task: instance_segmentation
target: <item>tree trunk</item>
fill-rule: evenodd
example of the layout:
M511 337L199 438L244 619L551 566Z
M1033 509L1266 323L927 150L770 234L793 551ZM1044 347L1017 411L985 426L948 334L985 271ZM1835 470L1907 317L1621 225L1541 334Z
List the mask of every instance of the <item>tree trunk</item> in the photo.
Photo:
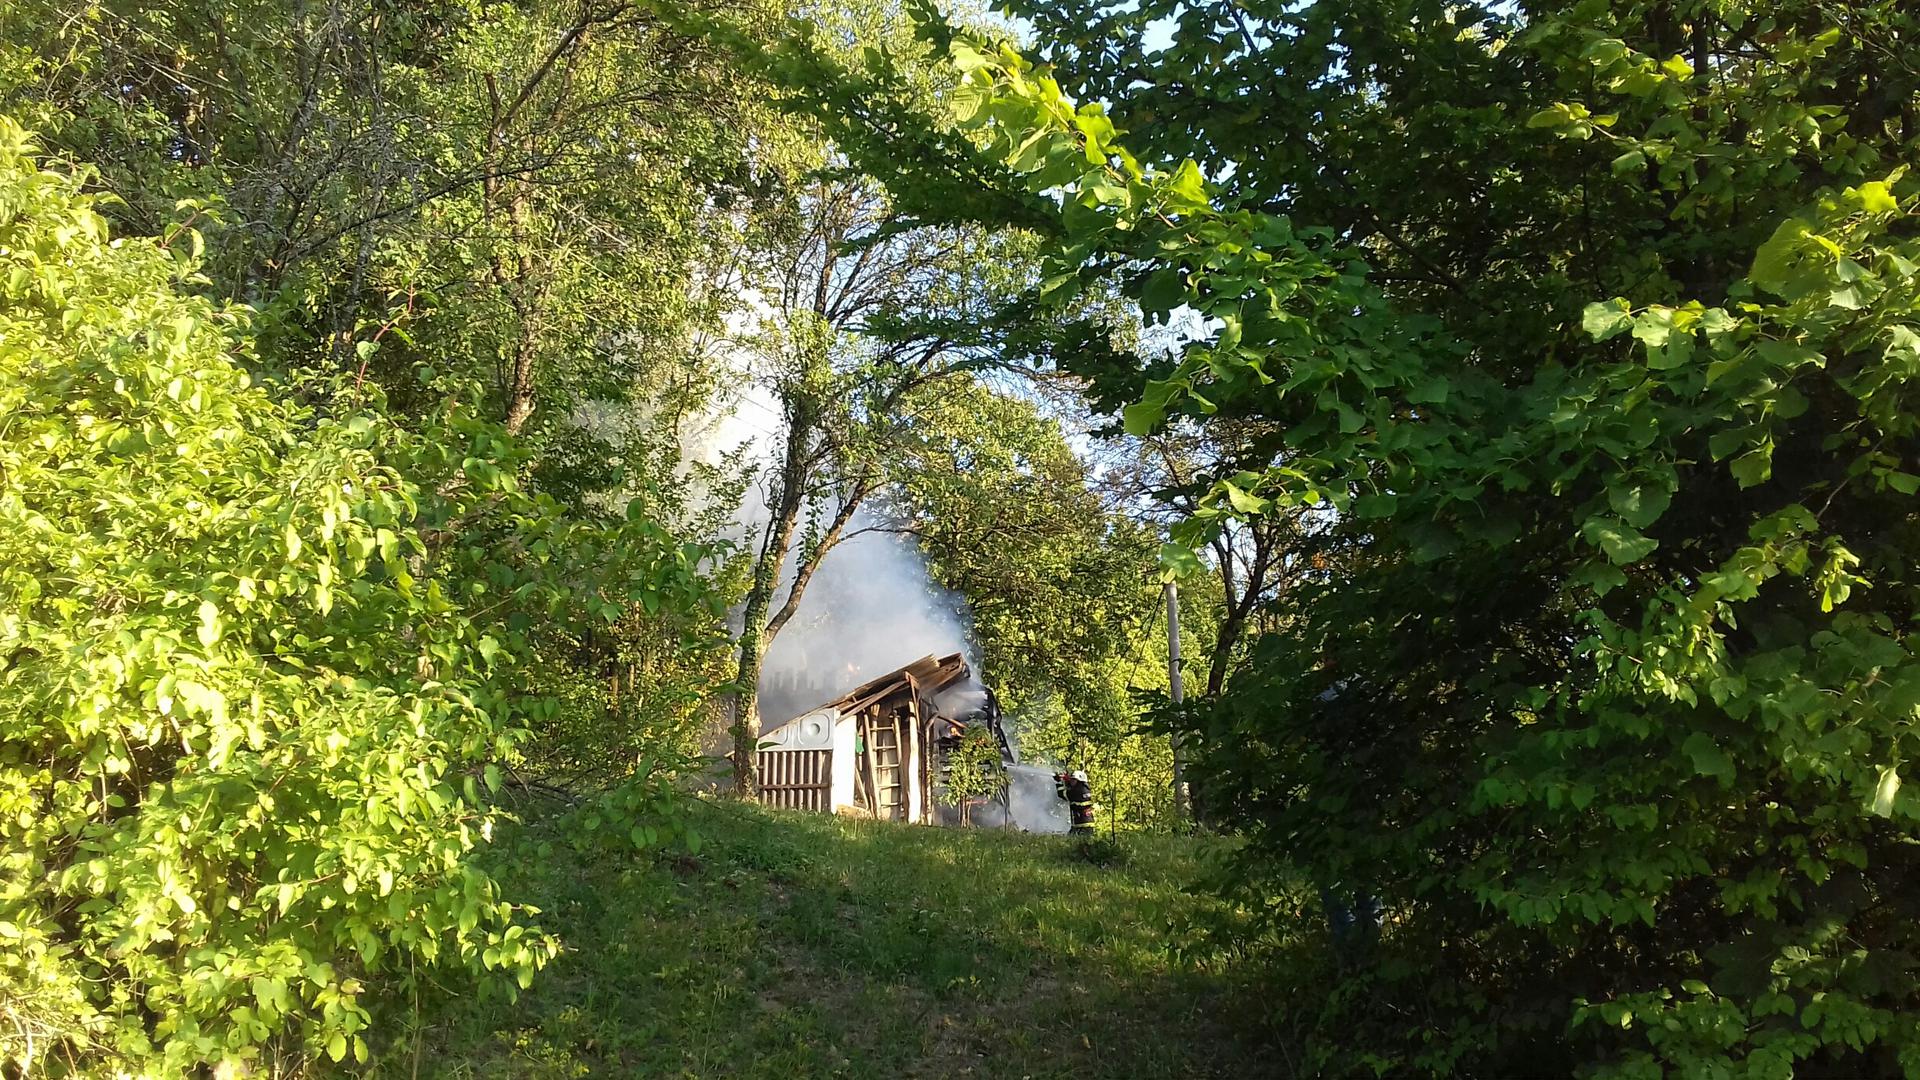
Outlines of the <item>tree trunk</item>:
M1166 609L1168 641L1169 686L1172 703L1178 707L1184 700L1180 643L1179 607L1177 585L1169 580L1164 586ZM1189 818L1191 811L1190 787L1188 782L1183 740L1176 729L1169 739L1172 758L1172 795L1175 818L1183 821Z
M1277 553L1278 539L1255 526L1251 534L1254 550L1248 565L1245 581L1237 584L1230 552L1220 548L1219 568L1225 603L1225 610L1209 659L1207 682L1207 697L1218 698L1230 669L1233 652L1244 635L1248 621L1257 609L1270 572L1277 565L1283 565Z
M537 270L530 233L531 203L527 181L515 181L515 193L509 204L510 237L518 252L513 273L508 277L496 262L496 274L520 323L503 393L504 401L503 423L509 435L519 436L535 407L535 363L539 343L538 310L540 303L535 278Z
M835 517L817 545L811 548L809 554L796 568L795 575L780 609L774 613L766 625L766 637L769 643L795 614L812 577L827 554L840 542L851 519L872 489L872 480L863 478L848 490Z
M533 381L534 364L530 341L512 364L503 417L503 426L509 435L518 436L523 430L534 409L535 401Z
M1209 658L1206 695L1209 699L1217 698L1222 692L1231 661L1231 655L1242 633L1245 623L1245 614L1231 611L1223 620Z
M750 800L758 793L754 767L760 729L757 707L757 684L766 646L771 640L766 621L791 543L804 496L808 453L812 435L811 411L801 404L793 409L782 468L767 536L755 567L752 582L746 600L739 646L732 728L734 786L737 797Z

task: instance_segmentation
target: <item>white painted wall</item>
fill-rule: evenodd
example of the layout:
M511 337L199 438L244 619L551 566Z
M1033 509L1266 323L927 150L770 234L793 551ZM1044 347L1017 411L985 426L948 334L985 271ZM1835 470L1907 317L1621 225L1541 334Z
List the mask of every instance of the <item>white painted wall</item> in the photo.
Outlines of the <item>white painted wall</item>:
M844 808L850 809L856 807L855 776L858 760L856 749L857 726L855 717L835 714L832 735L831 775L832 779L831 806L836 814Z

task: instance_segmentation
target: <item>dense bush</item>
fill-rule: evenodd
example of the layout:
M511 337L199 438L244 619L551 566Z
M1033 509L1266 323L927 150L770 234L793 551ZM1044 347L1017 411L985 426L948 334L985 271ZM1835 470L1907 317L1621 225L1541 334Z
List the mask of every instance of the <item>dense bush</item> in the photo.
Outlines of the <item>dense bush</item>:
M1096 353L1066 359L1125 409L1130 430L1251 418L1274 436L1214 487L1176 538L1197 548L1219 521L1317 502L1338 525L1311 583L1286 598L1282 623L1193 735L1211 805L1244 832L1239 894L1281 927L1301 914L1283 886L1296 871L1324 893L1331 916L1385 902L1378 950L1347 950L1287 1001L1324 1071L1749 1075L1920 1073L1914 881L1920 804L1901 778L1911 767L1920 665L1913 656L1920 294L1911 163L1919 132L1910 5L1789 3L1213 4L1151 0L1120 12L1096 4L1022 5L1062 68L1039 72L1013 49L952 40L967 79L953 105L975 143L874 139L867 148L933 193L959 174L1058 199L1060 248L1040 293L1049 302L1117 283L1156 321L1184 309L1205 321L1176 358L1143 365ZM818 95L856 139L879 113L841 90ZM1150 44L1157 19L1179 20L1171 47ZM938 199L902 199L934 217Z
M191 296L198 237L112 238L75 177L38 168L24 132L0 118L0 916L0 1062L173 1076L199 1063L246 1062L268 1044L335 1059L366 1054L362 998L372 978L439 963L508 971L524 983L555 948L466 859L496 822L487 802L526 722L552 709L509 692L531 657L536 615L618 619L630 599L652 610L698 610L707 600L696 566L705 555L647 527L586 528L518 489L510 441L449 405L424 437L388 420L371 385L337 387L321 412L249 377L248 313Z

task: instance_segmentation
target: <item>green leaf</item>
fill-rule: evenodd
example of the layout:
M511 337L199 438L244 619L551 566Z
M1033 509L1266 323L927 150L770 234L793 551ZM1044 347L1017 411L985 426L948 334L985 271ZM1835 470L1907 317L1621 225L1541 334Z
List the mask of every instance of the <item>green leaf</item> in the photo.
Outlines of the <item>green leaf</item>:
M1574 583L1592 589L1596 595L1603 597L1616 588L1627 583L1627 578L1624 572L1609 562L1597 561L1590 561L1581 565L1572 576Z
M950 45L950 54L953 65L963 73L970 73L974 71L991 68L993 60L962 38L955 38Z
M1742 323L1722 307L1712 307L1701 313L1700 325L1710 344L1717 345L1737 334Z
M954 120L963 128L968 126L979 117L990 96L988 88L975 84L964 84L950 91L946 97Z
M1237 348L1243 339L1243 322L1238 312L1228 312L1220 315L1222 326L1215 342L1215 351L1226 354Z
M1167 186L1168 192L1173 196L1175 208L1184 211L1193 211L1203 209L1209 205L1204 179L1197 165L1191 160L1185 160L1175 171Z
M1234 510L1242 514L1255 515L1265 512L1270 505L1269 500L1249 493L1230 481L1221 481L1219 486Z
M1765 482L1771 477L1771 449L1764 445L1748 452L1733 460L1729 467L1741 488L1752 487Z
M1670 505L1672 492L1664 482L1647 479L1637 478L1617 481L1608 489L1609 506L1625 521L1634 527L1643 529L1661 516Z
M1756 354L1769 364L1790 373L1806 365L1823 366L1826 359L1820 352L1803 344L1773 339L1762 339L1755 342L1753 347Z
M1809 232L1807 222L1797 218L1791 218L1781 224L1757 252L1748 276L1753 283L1776 293L1785 288L1795 273L1795 262Z
M1043 302L1051 302L1065 295L1071 295L1081 279L1077 271L1067 271L1052 276L1041 283L1038 295Z
M1881 181L1872 181L1860 185L1851 191L1859 200L1863 210L1869 213L1897 213L1900 207L1887 184Z
M1618 565L1630 565L1644 558L1658 546L1658 542L1617 519L1602 517L1592 517L1583 522L1582 531L1588 540L1601 548L1610 561Z
M1451 382L1443 376L1436 375L1420 382L1408 390L1406 397L1408 402L1414 404L1444 404L1448 397L1451 389Z
M1165 268L1148 275L1145 279L1139 297L1141 308L1148 313L1167 312L1185 302L1188 294L1184 275L1178 268Z
M1733 427L1716 431L1709 437L1708 444L1709 453L1714 460L1723 460L1732 455L1735 451L1752 445L1756 438L1755 428L1747 427Z
M218 641L221 633L221 619L219 609L211 600L203 600L198 608L199 626L197 630L197 638L202 646L210 648Z
M1621 297L1607 301L1590 303L1584 308L1582 322L1583 330L1597 341L1604 341L1633 327L1629 303Z
M1150 434L1162 424L1169 401L1180 390L1180 385L1173 382L1156 380L1148 383L1143 393L1142 400L1124 407L1122 412L1124 429L1128 434L1140 437Z
M1203 571L1204 567L1197 554L1188 546L1170 541L1162 543L1159 549L1158 561L1163 570L1163 580L1170 580L1191 575Z
M1647 160L1645 154L1640 149L1632 149L1615 157L1611 163L1611 171L1616 175L1626 176L1640 173L1645 170Z
M1644 344L1650 352L1666 345L1674 329L1674 309L1662 307L1651 307L1632 319L1632 335Z
M1696 731L1688 736L1681 748L1691 761L1695 772L1699 775L1715 777L1729 781L1735 773L1733 762L1723 750L1705 733Z
M1356 498L1353 505L1355 516L1361 519L1385 518L1392 516L1397 506L1398 496L1392 493L1368 493Z
M1158 404L1147 402L1138 402L1124 407L1122 411L1124 429L1127 434L1140 437L1150 434L1159 427L1164 417L1164 408Z
M1871 807L1872 813L1882 818L1890 818L1893 812L1895 800L1902 784L1898 771L1894 766L1885 766L1881 768Z

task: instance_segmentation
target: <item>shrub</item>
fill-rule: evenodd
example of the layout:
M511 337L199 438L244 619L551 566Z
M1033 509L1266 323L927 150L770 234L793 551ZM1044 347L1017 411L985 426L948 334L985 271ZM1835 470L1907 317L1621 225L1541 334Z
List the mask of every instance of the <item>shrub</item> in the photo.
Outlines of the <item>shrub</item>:
M1916 826L1915 496L1920 490L1920 286L1913 83L1886 66L1917 29L1912 4L1682 2L1499 5L1181 4L1177 17L1205 47L1153 49L1135 33L1155 12L1083 35L1089 6L1031 5L1078 61L1103 74L1061 86L1013 50L934 30L967 74L952 104L976 143L939 147L976 175L1058 203L1061 245L1040 276L1063 307L1097 281L1136 298L1148 320L1200 320L1175 357L1125 369L1090 353L1069 362L1107 385L1129 431L1256 420L1274 439L1196 491L1164 557L1171 571L1191 570L1225 521L1328 505L1328 548L1283 600L1273 633L1185 734L1208 805L1242 831L1239 897L1280 919L1273 897L1293 873L1340 908L1384 908L1377 950L1302 993L1328 1073L1592 1073L1615 1076L1920 1075Z
M640 526L587 530L517 488L512 445L496 429L446 409L430 438L405 431L385 415L372 387L343 388L322 412L249 377L248 313L191 296L197 237L177 230L160 240L111 238L76 177L37 168L26 133L0 117L0 1062L27 1070L51 1057L77 1069L177 1076L202 1063L245 1063L277 1040L307 1055L364 1058L369 980L434 964L506 971L524 985L555 949L467 858L496 822L486 800L528 714L551 715L508 694L527 661L531 631L553 616L618 619L627 598L678 611L706 602L697 566L704 554Z
M997 741L984 723L967 726L944 763L939 791L940 800L958 809L962 824L970 823L972 804L999 796L1007 787L1009 780Z

